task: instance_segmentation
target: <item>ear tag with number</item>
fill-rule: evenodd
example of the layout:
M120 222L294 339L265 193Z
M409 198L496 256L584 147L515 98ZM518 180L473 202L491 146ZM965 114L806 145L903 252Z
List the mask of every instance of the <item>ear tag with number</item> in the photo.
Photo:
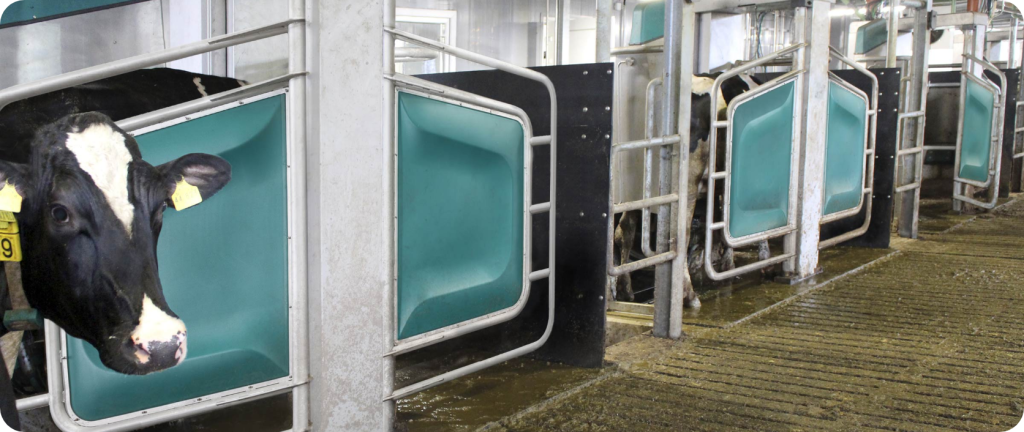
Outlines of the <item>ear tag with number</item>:
M198 188L186 182L183 177L177 184L171 198L175 209L179 211L193 206L202 202L202 197Z
M6 181L0 192L0 211L5 211L17 213L20 212L23 198L16 190L15 186Z
M11 261L20 262L22 259L22 253L20 245L20 236L17 221L13 213L6 211L0 211L0 261Z

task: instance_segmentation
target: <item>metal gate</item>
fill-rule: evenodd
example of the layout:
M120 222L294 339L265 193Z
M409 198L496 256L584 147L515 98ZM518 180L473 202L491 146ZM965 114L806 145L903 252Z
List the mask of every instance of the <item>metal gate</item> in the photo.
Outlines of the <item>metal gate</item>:
M521 108L386 69L384 78L394 86L386 92L388 111L385 141L392 142L392 277L385 304L388 340L384 369L388 371L384 401L395 400L536 350L546 342L553 328L555 304L555 228L557 99L552 81L542 74L396 29L385 19L386 67L393 67L395 39L491 67L541 83L548 89L551 104L550 135L534 136L530 120ZM541 338L524 346L399 389L394 389L394 357L505 322L519 315L529 296L530 282L548 279L548 322ZM532 203L530 182L533 169L533 146L550 145L550 202ZM531 270L532 215L545 213L549 216L548 268Z
M953 199L988 209L994 208L998 199L1006 93L1006 77L1004 73L989 62L970 54L964 54L961 74L960 109L954 168L954 190ZM981 201L967 195L966 186L973 186L987 190L988 200ZM1000 79L998 85L988 79L976 76L972 72L978 66L995 75Z

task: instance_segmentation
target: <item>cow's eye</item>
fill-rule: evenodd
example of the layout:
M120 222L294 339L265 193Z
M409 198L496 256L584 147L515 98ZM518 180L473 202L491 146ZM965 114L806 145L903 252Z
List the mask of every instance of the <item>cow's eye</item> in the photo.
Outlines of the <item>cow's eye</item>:
M66 207L59 205L54 205L51 209L51 215L54 221L58 223L67 223L70 219L70 215Z

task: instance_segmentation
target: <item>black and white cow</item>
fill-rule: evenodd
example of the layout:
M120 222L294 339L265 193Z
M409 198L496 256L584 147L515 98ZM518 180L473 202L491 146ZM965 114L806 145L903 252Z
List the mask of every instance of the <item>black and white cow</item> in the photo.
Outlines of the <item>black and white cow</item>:
M701 75L693 76L691 100L688 194L687 212L686 216L688 231L693 225L694 212L698 199L705 189L708 175L709 149L708 141L711 125L711 97L710 92L717 75ZM713 253L727 270L733 266L732 250L726 247L722 247L713 251L703 251L703 241L697 241L705 235L701 232L688 233L690 258L684 285L685 289L684 298L687 306L699 307L700 303L693 288L690 273L702 270L704 253ZM640 211L631 211L622 216L615 231L614 243L619 252L616 256L620 263L627 261L634 241L640 215ZM759 82L746 74L724 80L719 91L717 105L720 118L724 114L728 105L737 96L758 86ZM628 274L617 277L615 297L620 300L633 300L631 282ZM697 213L698 219L703 219L704 212ZM724 146L718 145L719 151L724 151ZM724 154L720 154L718 160L723 160ZM719 133L719 137L724 139L724 134Z
M190 154L156 167L142 160L136 140L116 126L115 121L241 86L240 81L167 69L139 71L13 103L0 112L0 184L10 183L24 199L21 211L16 215L20 228L23 253L22 272L24 290L31 306L69 333L95 346L104 365L123 374L147 374L180 364L187 354L187 328L166 303L160 282L156 252L164 212L180 179L197 188L205 201L229 182L232 168L223 158L205 154Z

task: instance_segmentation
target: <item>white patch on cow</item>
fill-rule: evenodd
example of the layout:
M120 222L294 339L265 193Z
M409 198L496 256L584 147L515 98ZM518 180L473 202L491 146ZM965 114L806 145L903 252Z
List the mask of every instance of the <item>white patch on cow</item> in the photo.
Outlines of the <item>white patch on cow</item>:
M136 356L142 364L148 362L151 345L159 343L167 343L172 342L176 336L181 344L175 357L179 362L184 359L187 352L186 338L187 333L185 324L179 319L171 316L155 305L148 296L144 296L139 323L131 334L132 342L141 347L145 350L136 350Z
M753 81L749 75L745 73L742 73L738 75L748 86L748 91L751 90L758 88L760 86L755 82Z
M129 199L128 184L128 165L133 159L125 143L125 136L105 124L94 124L87 127L81 132L69 132L65 145L75 156L81 169L88 173L94 183L102 192L115 215L124 225L130 238L132 232L132 226L135 210Z
M205 90L205 86L201 84L201 77L195 77L193 80L194 84L196 85L199 92L203 97L207 97L208 95Z
M692 93L698 95L708 94L713 86L715 80L711 78L694 76L692 82ZM719 111L723 110L728 107L720 88L717 97L718 101L717 102Z

